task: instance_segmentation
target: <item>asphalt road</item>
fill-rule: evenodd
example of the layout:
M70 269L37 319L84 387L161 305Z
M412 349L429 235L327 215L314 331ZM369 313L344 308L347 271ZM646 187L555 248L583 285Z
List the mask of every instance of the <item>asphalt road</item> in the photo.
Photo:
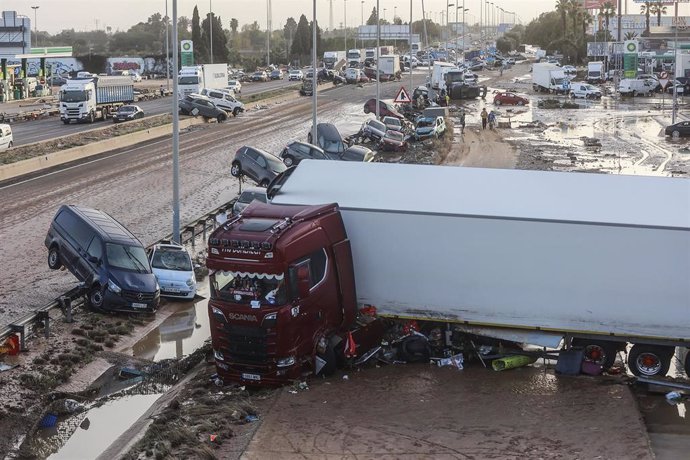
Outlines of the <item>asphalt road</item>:
M58 116L49 118L13 124L12 126L15 146L23 145L47 140L97 128L111 121L97 122L93 124L72 124L66 125L60 121ZM243 83L242 91L240 95L240 100L246 100L248 96L262 92L273 90L297 84L285 79L259 83ZM164 97L136 103L144 110L147 117L172 112L172 97Z

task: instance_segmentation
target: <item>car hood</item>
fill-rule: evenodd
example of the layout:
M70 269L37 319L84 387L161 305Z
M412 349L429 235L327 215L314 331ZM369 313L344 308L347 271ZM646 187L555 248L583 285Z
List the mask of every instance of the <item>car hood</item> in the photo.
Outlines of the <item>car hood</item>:
M428 134L434 131L434 127L420 127L416 129L416 133L419 134Z
M111 269L109 273L112 280L120 287L125 290L148 292L155 292L157 283L155 275L152 273L140 273L124 270Z
M194 276L193 272L189 271L171 270L154 268L153 270L154 274L159 280L164 281L175 281L186 282L190 277L193 278Z

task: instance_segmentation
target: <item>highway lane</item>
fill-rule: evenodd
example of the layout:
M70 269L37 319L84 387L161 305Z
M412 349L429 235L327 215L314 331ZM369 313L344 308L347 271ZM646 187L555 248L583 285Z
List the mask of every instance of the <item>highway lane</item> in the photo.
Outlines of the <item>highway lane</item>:
M39 142L106 126L113 123L111 121L79 124L73 123L66 125L60 121L58 116L46 119L17 123L12 125L15 146L19 146L32 143ZM238 99L246 101L249 96L262 92L273 90L296 84L296 82L289 82L285 79L259 83L243 83L242 91ZM144 111L147 117L172 112L172 97L164 97L145 101L141 101L137 103Z
M171 151L171 138L161 138L129 148L104 153L99 156L21 181L0 184L0 266L7 267L0 274L3 289L0 293L0 323L8 324L11 320L45 304L77 284L76 280L69 272L49 270L46 263L47 252L43 243L49 223L60 204L71 203L102 209L118 219L147 245L170 233L172 212ZM229 174L229 166L236 150L243 145L254 145L276 154L291 139L304 139L311 123L311 98L296 98L289 101L256 110L230 123L197 125L180 134L180 206L182 223L188 222L230 201L238 192L239 182ZM362 87L350 85L327 89L319 94L319 120L337 123L345 135L368 117L362 112L362 104L376 93L375 84L369 84ZM382 83L382 97L392 99L400 88L401 82Z

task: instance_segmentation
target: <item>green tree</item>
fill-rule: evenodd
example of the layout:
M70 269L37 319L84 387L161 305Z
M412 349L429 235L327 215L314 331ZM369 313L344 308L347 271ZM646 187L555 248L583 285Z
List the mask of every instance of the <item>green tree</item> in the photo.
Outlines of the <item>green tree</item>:
M645 30L642 35L648 36L650 32L650 15L652 7L652 2L648 1L641 5L641 13L645 15Z
M377 14L376 7L374 7L370 16L367 20L366 25L376 25L377 23Z
M239 25L238 20L235 18L231 18L230 24L230 28L232 32L233 39L235 38Z
M606 1L608 2L603 3L598 14L599 17L603 17L605 22L605 27L606 33L609 37L611 35L609 27L610 19L615 16L615 7L611 1Z
M194 57L195 63L202 63L208 55L208 48L202 37L202 31L200 25L200 19L197 5L195 6L193 11L192 22L192 37L194 52Z
M288 61L290 61L291 55L290 50L292 46L293 38L296 32L298 25L296 21L295 21L293 17L289 17L286 22L283 28L283 36L286 43L286 48L285 46Z
M637 38L638 36L637 32L629 31L630 32L626 32L624 36L624 40L633 40Z
M294 35L291 47L291 55L301 58L309 54L311 48L310 43L311 43L310 28L309 22L307 20L304 14L300 16Z
M568 7L568 0L556 0L556 11L560 17L561 23L561 29L563 37L565 37L567 30L567 25L566 18Z
M555 11L543 13L537 18L530 22L525 28L524 41L529 44L536 45L543 49L547 49L550 44L562 37L561 28L561 17L559 13Z
M570 18L572 22L572 33L575 37L578 33L577 22L579 18L580 14L581 8L579 0L567 0L566 7L567 13Z
M213 57L212 61L215 63L222 62L227 62L228 56L227 38L223 29L221 19L213 14L212 19ZM211 37L209 31L209 20L210 14L207 14L207 16L204 20L201 26L202 30L202 40L210 45L211 41Z
M652 11L650 12L657 15L657 26L661 26L661 18L662 14L667 14L667 10L666 6L659 4L655 4L651 6Z

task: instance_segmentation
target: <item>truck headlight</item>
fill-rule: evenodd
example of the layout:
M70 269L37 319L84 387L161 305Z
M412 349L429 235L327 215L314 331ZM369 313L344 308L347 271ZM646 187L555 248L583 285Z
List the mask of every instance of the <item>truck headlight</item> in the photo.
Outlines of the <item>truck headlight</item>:
M224 361L224 355L219 351L214 349L213 351L214 353L214 359L217 361Z
M278 368L279 367L288 367L294 365L296 361L295 356L292 356L284 358L278 360L276 364Z
M218 318L220 320L224 322L227 322L226 318L222 310L216 307L212 306L211 308L212 314Z
M115 282L110 279L108 281L108 290L116 294L120 294L121 293L121 289Z
M277 313L275 312L273 313L267 314L264 318L262 322L262 326L266 328L271 328L276 326L277 320Z

